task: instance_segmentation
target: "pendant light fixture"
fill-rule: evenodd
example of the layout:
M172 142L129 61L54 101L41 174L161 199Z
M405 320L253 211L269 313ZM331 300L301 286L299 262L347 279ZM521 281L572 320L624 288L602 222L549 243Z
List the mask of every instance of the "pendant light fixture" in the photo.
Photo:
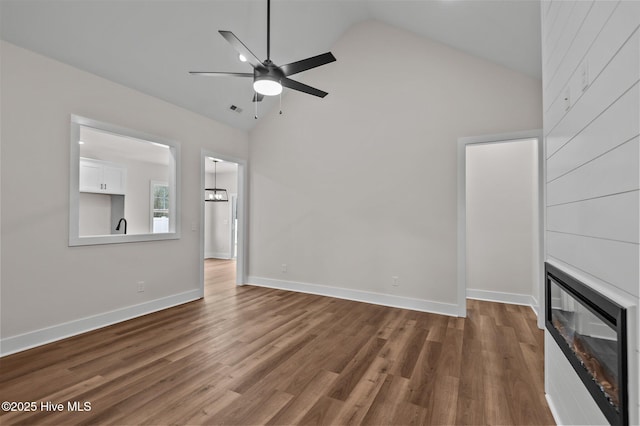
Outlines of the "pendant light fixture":
M220 160L212 159L214 163L214 188L205 188L205 202L228 202L228 194L226 189L217 188L217 162Z

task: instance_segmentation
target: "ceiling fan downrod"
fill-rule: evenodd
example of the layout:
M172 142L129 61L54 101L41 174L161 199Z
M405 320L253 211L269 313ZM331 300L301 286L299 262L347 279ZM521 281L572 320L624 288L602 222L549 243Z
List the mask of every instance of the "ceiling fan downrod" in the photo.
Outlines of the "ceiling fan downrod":
M270 13L270 1L272 0L267 0L267 63L270 63Z

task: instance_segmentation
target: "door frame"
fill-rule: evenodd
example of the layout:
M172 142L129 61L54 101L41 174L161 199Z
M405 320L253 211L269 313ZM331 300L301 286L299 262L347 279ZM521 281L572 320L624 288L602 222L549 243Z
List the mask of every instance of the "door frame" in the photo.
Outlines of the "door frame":
M234 257L235 247L235 233L237 232L236 228L235 219L235 215L233 214L237 212L237 200L238 196L237 193L229 193L229 226L228 230L230 235L229 234L229 239L230 255L229 259L237 258L237 252ZM234 202L235 204L235 211L234 211Z
M544 266L546 217L545 213L546 199L545 183L546 179L545 148L543 133L541 129L518 132L468 137L462 137L458 139L457 153L458 163L458 176L457 241L457 288L458 316L466 318L467 280L467 269L466 264L467 260L466 209L466 146L474 144L486 144L510 142L537 139L538 174L538 239L539 243L538 252L538 264L536 280L538 284L537 303L538 328L544 328Z
M236 206L238 218L238 245L236 263L236 285L244 285L247 277L247 251L248 245L247 232L248 206L247 198L248 192L248 167L247 160L213 151L202 149L201 151L200 214L200 257L199 261L200 275L200 287L201 297L204 297L204 265L205 255L204 251L205 241L205 202L204 198L206 169L205 168L206 158L211 157L222 160L238 164L237 177L237 202Z

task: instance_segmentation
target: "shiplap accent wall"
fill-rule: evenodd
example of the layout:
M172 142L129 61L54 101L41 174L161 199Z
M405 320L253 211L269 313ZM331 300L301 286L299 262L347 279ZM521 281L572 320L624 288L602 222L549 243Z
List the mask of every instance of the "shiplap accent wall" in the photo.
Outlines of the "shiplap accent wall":
M640 408L638 371L640 322L636 314L640 298L640 200L639 196L640 176L640 1L583 1L542 1L542 24L544 133L546 141L546 223L546 259L620 302L630 306L633 315L630 378L630 424L637 424ZM562 423L600 422L602 418L581 416L586 403L590 408L593 402L565 389L573 370L546 374L547 393ZM561 351L547 351L547 365L560 365ZM555 344L552 339L547 339L548 344Z

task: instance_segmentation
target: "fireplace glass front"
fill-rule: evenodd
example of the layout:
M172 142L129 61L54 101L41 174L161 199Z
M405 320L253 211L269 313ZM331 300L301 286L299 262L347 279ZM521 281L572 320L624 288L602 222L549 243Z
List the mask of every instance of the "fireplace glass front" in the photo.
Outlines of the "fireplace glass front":
M609 326L581 304L566 291L561 288L552 280L551 286L552 308L551 314L553 325L557 330L580 361L584 365L612 405L619 409L619 390L617 348L617 339L615 330Z
M626 359L625 324L624 317L625 311L605 297L567 276L560 271L550 271L550 265L547 265L547 328L576 370L605 415L612 424L626 424L627 419L626 406Z

